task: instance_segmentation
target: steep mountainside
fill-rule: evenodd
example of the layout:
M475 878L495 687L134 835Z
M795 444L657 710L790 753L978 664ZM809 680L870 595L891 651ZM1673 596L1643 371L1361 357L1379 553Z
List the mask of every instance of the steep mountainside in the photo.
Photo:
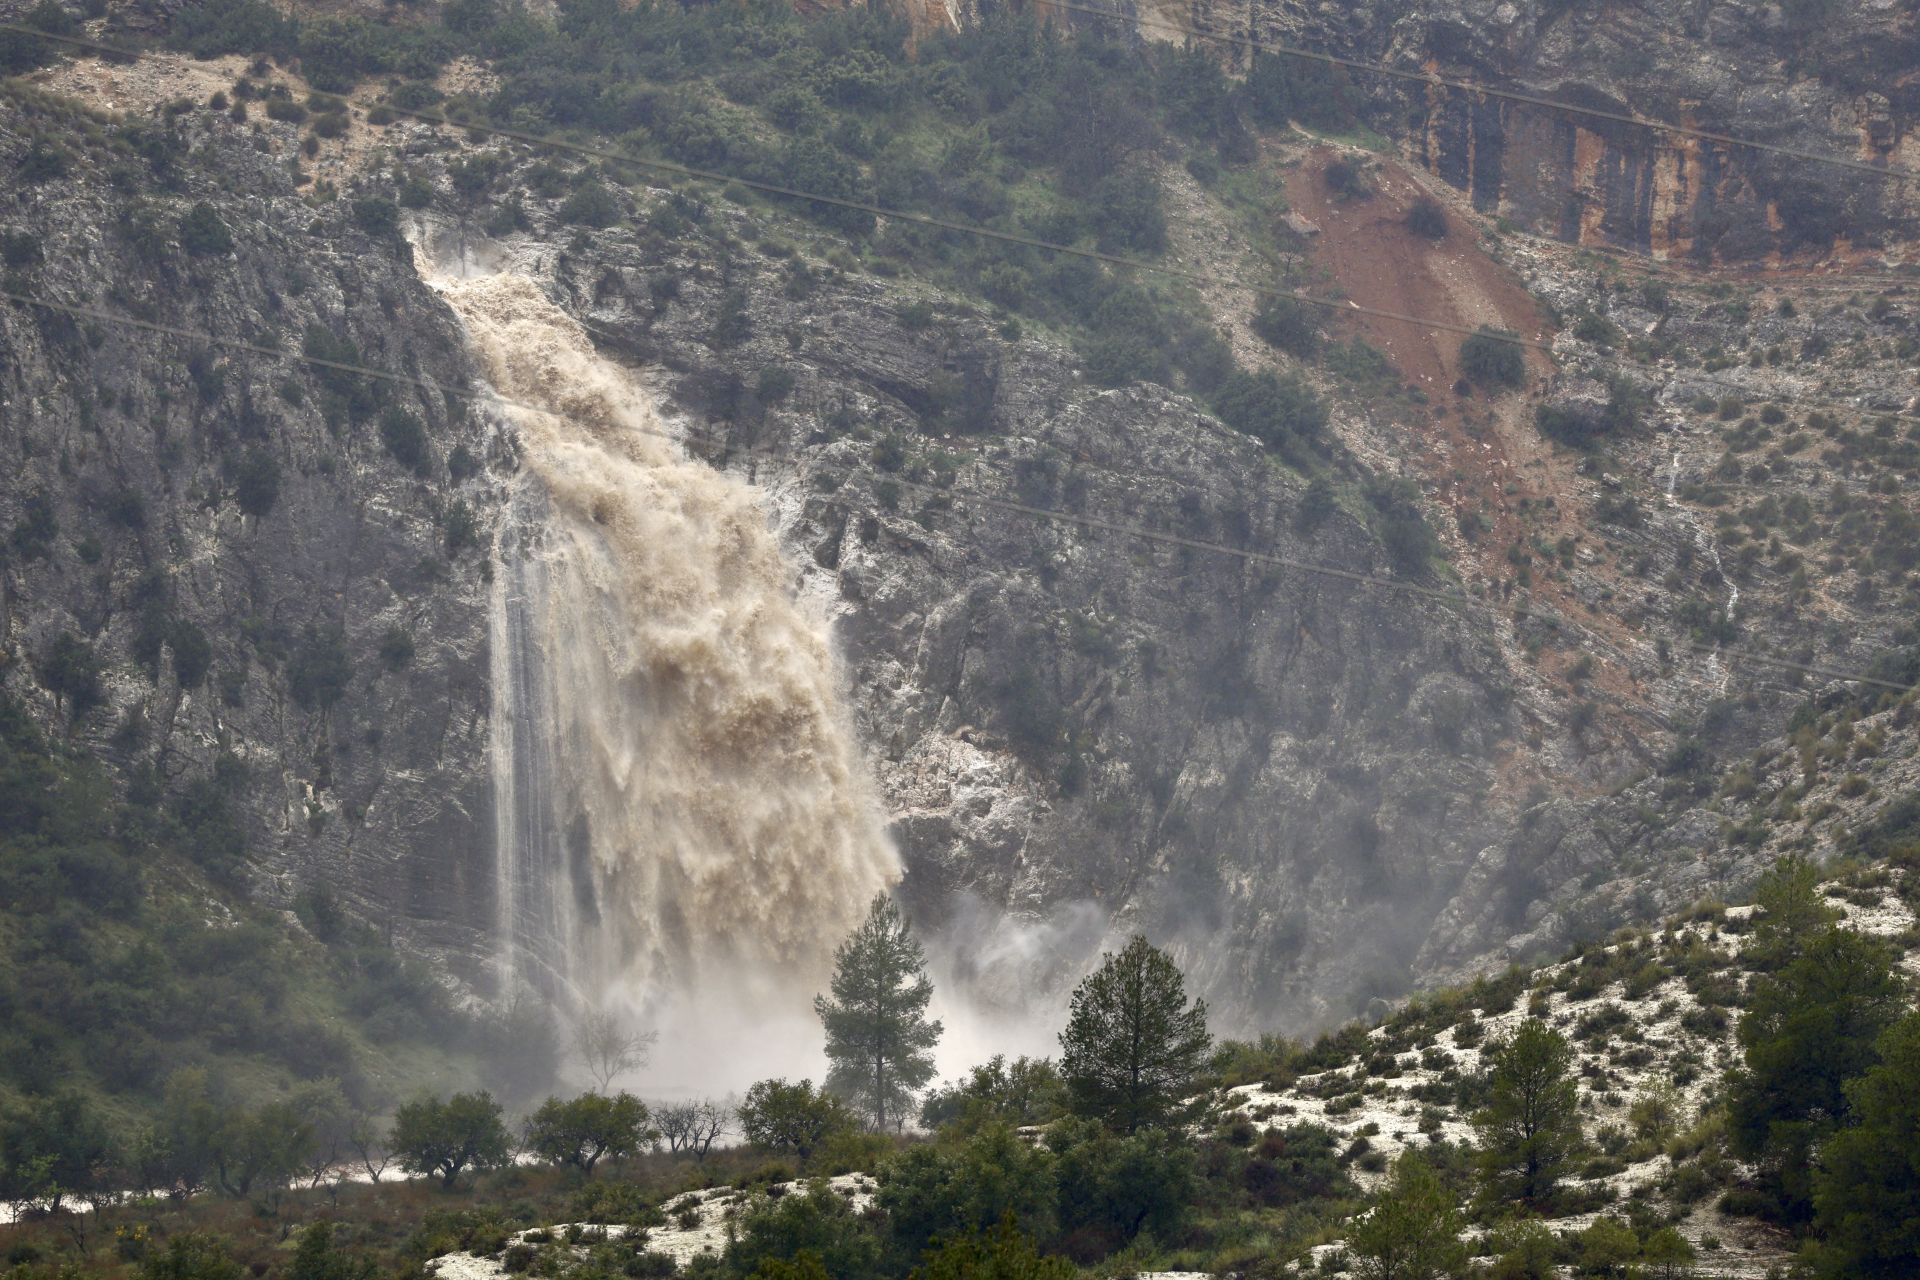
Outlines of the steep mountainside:
M313 886L485 994L502 923L491 763L490 550L520 458L509 422L481 400L459 323L414 267L414 253L523 271L642 384L694 453L759 487L806 600L835 619L850 702L903 855L907 902L984 998L1016 1005L1036 972L1071 973L1110 931L1139 927L1170 943L1229 1024L1323 1023L1432 980L1557 948L1746 884L1782 848L1830 852L1911 827L1912 521L1898 488L1917 466L1909 418L1914 305L1897 278L1845 301L1802 272L1744 285L1607 261L1485 221L1495 209L1560 234L1514 174L1598 192L1600 239L1660 249L1698 246L1693 220L1748 180L1779 206L1767 171L1713 179L1662 222L1634 211L1662 161L1485 121L1453 140L1438 105L1413 154L1471 197L1354 140L1396 116L1390 98L1315 105L1313 84L1259 100L1202 54L1054 41L1005 16L916 52L874 18L715 13L565 6L557 20L320 18L293 35L241 0L160 23L143 9L88 19L115 40L162 28L209 59L153 50L132 64L35 52L0 121L8 304L0 313L0 428L19 462L0 482L7 686L47 728L162 794L225 777L244 811L245 874L262 901L285 906ZM1447 48L1446 67L1551 81L1612 9L1418 23L1276 8L1273 33L1378 57ZM443 105L469 123L607 136L651 155L1208 273L1181 283L838 209L820 210L418 120ZM1381 311L1512 329L1537 346L1497 378L1465 358L1455 333L1260 302L1270 280ZM1105 175L1075 175L1045 124L1084 87L1133 132ZM1741 257L1820 237L1790 208L1735 219L1717 252ZM1859 243L1899 228L1870 202L1843 216ZM1873 665L1886 685L1845 687L1801 668ZM1777 37L1717 17L1743 58ZM1702 122L1750 130L1758 98ZM1439 232L1409 230L1414 209L1438 195ZM348 36L369 29L402 53L373 58ZM586 66L629 41L633 65Z

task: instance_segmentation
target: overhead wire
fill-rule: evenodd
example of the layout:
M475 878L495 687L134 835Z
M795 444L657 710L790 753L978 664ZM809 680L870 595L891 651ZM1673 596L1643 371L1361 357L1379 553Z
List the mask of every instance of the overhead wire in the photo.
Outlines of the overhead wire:
M533 147L566 152L591 159L865 213L872 216L1100 262L1110 266L1156 274L1195 284L1209 284L1314 306L1338 315L1364 316L1426 330L1478 338L1542 352L1551 359L1562 354L1551 342L1484 326L1471 326L1229 277L1225 275L1048 240L1040 237L809 191L703 167L688 165L503 126L455 119L438 111L380 104L390 114L475 135L496 137ZM1633 361L1584 353L1579 356L1586 364L1642 374L1663 373L1674 379L1721 386L1748 394L1762 394L1749 384L1703 372L1652 369ZM1879 409L1829 397L1767 395L1768 400L1861 413L1920 419L1920 410ZM0 22L0 30L38 36L47 40L122 57L139 57L141 51L81 37L50 35L16 23ZM345 104L347 100L336 95L315 94Z
M1538 621L1552 627L1587 633L1595 642L1624 657L1620 647L1561 614L1529 604L1507 605L1423 584L1194 537L1108 518L887 476L904 490L999 512L1069 524L1162 545L1230 556L1246 561L1344 581L1354 585L1400 593L1518 623ZM554 411L503 396L491 388L461 388L435 379L307 353L2 289L1 300L140 331L412 387L460 400L489 403L549 417L565 418ZM1736 659L1768 668L1873 687L1904 694L1920 688L1873 676L1729 646L1689 645L1690 650L1723 659ZM694 439L736 454L792 466L796 460L786 452L695 434ZM837 471L846 476L869 474L871 470L810 457L804 465L814 470ZM664 429L634 427L637 431L685 445L688 436Z
M1884 166L1829 153L1794 148L1629 113L1582 105L1480 82L1299 48L1280 42L1210 30L1152 15L1128 15L1073 0L1036 0L1045 7L1175 33L1199 39L1399 80L1433 88L1445 88L1683 137L1833 166L1877 177L1906 182L1920 180L1920 172L1889 165Z

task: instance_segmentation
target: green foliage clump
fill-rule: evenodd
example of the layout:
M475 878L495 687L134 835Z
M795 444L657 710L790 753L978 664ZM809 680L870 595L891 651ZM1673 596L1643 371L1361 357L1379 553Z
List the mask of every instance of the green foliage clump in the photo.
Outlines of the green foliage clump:
M1096 243L1103 252L1132 255L1156 255L1165 251L1167 244L1167 225L1159 184L1152 174L1142 169L1128 169L1103 179L1092 200Z
M1452 1191L1420 1153L1409 1150L1396 1159L1389 1182L1376 1199L1371 1211L1349 1233L1349 1246L1361 1261L1360 1274L1390 1280L1455 1274L1465 1265L1466 1248L1457 1238L1461 1221Z
M357 227L368 234L377 238L392 238L399 234L400 218L399 207L395 201L381 196L368 196L354 199L350 207L351 218Z
M621 216L619 204L609 189L599 181L590 181L575 189L560 205L557 213L562 222L572 225L600 228L612 226Z
M488 1092L455 1094L444 1101L425 1097L403 1105L397 1110L388 1142L403 1170L440 1177L442 1187L451 1189L465 1170L497 1168L509 1162L513 1146L503 1123L501 1109Z
M0 232L0 264L15 270L23 270L39 265L44 259L41 238L38 234L26 231L18 232Z
M418 475L426 476L431 466L431 456L425 426L417 415L397 405L390 405L381 411L378 424L381 441L391 456L408 469Z
M309 114L306 107L285 94L277 94L268 97L265 104L265 112L269 119L278 122L298 125L306 122Z
M1223 422L1262 441L1267 446L1285 453L1306 449L1319 439L1328 424L1327 406L1299 379L1292 376L1281 377L1270 372L1251 373L1237 371L1227 377L1211 399L1214 408Z
M1004 1221L1029 1234L1046 1237L1056 1229L1058 1189L1053 1152L1025 1141L1005 1124L988 1124L960 1143L919 1145L901 1154L888 1169L878 1200L896 1247L908 1258L917 1255L932 1242L985 1231Z
M235 500L244 514L260 519L271 513L279 499L282 477L280 465L272 453L262 448L248 450L235 464L232 478Z
M1080 1273L1067 1258L1040 1255L1032 1241L1009 1222L1001 1222L989 1236L965 1235L947 1237L941 1247L925 1255L914 1274L919 1280L1071 1280Z
M552 1163L574 1167L590 1178L597 1163L604 1158L621 1158L635 1154L660 1135L651 1126L650 1109L636 1097L624 1091L611 1097L591 1091L569 1100L549 1097L527 1119L525 1146L528 1151Z
M1445 238L1448 228L1444 207L1431 196L1421 195L1410 206L1405 217L1406 225L1410 231L1425 238L1438 241Z
M104 702L104 690L101 682L102 664L93 647L72 634L64 632L54 638L38 664L38 673L42 684L64 705L76 720Z
M1056 1156L1059 1191L1058 1211L1062 1227L1111 1244L1123 1244L1144 1232L1163 1240L1176 1234L1192 1211L1195 1194L1195 1152L1179 1130L1147 1125L1124 1135L1087 1120L1067 1120L1050 1127L1045 1140Z
M836 1096L816 1089L810 1079L792 1083L784 1079L761 1080L749 1088L738 1110L743 1136L750 1144L773 1152L792 1153L805 1162L827 1141L856 1127L855 1114Z
M57 42L38 38L27 31L0 31L0 77L23 74L51 64L58 59L61 47ZM55 0L40 0L35 6L15 20L24 26L52 35L74 35L79 33L79 23Z
M1852 1118L1846 1085L1876 1063L1879 1037L1901 1013L1904 991L1884 942L1830 923L1800 942L1780 969L1756 979L1737 1032L1745 1064L1728 1082L1728 1142L1735 1155L1758 1164L1765 1212L1784 1221L1803 1222L1812 1214L1811 1157L1822 1141Z
M1607 401L1598 411L1543 403L1536 408L1536 426L1542 435L1575 449L1590 449L1607 437L1634 429L1639 424L1642 398L1640 393L1622 378L1609 382Z
M1324 308L1294 298L1272 295L1261 302L1253 315L1251 326L1255 333L1271 345L1303 359L1312 356L1319 344L1319 327Z
M1004 1055L994 1055L987 1063L974 1066L967 1077L928 1094L921 1108L920 1121L927 1128L940 1129L951 1126L969 1130L996 1123L1020 1126L1043 1125L1060 1116L1067 1108L1066 1087L1051 1059L1021 1056L1009 1062Z
M0 1199L31 1212L57 1213L68 1198L112 1191L112 1139L99 1115L81 1094L69 1090L0 1112Z
M198 1232L186 1232L168 1239L163 1247L155 1250L142 1261L139 1271L140 1280L241 1280L246 1271L230 1254L224 1241L218 1237Z
M1910 1013L1885 1031L1876 1048L1879 1062L1845 1086L1849 1110L1856 1122L1833 1137L1821 1151L1813 1188L1814 1225L1820 1239L1811 1254L1819 1276L1887 1280L1920 1272L1920 1154L1913 1145L1920 1130L1920 1013Z
M769 1201L763 1199L740 1218L737 1236L727 1250L726 1262L732 1274L791 1277L831 1277L835 1280L879 1280L883 1248L873 1227L854 1215L845 1201L823 1184L815 1184L802 1194L788 1194Z
M1422 573L1441 547L1417 503L1418 489L1406 478L1371 477L1365 487L1366 498L1376 514L1378 535L1396 572L1410 576Z
M1525 379L1525 364L1524 351L1510 332L1485 328L1464 339L1460 351L1460 365L1463 375L1470 381L1485 388L1510 389L1519 386Z
M175 13L168 27L168 44L203 59L232 54L291 56L297 45L300 25L265 0L202 0Z
M181 220L179 232L179 244L190 256L199 257L223 256L233 251L234 242L230 231L212 207L205 202L197 202Z
M308 623L288 663L287 674L289 690L297 705L307 710L327 710L339 702L352 678L352 666L346 647L344 630L337 625L323 626Z

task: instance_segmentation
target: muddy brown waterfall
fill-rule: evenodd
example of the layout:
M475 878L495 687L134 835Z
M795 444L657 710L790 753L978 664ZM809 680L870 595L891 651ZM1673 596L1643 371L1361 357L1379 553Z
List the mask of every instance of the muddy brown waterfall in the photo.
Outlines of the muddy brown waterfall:
M493 761L499 859L501 961L507 980L576 1003L610 1003L667 1025L757 1018L804 1002L823 979L834 947L876 891L898 879L898 865L841 702L827 624L794 598L792 573L751 487L684 456L631 376L599 357L579 327L522 275L439 280L502 399L522 462L497 540L492 622Z

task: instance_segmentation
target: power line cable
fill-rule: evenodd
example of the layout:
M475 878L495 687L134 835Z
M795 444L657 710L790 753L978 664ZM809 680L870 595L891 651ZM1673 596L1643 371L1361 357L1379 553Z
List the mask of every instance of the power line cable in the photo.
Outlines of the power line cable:
M1000 241L1024 247L1088 258L1113 266L1155 272L1192 283L1230 284L1262 295L1470 337L1481 332L1480 328L1361 305L1350 300L1328 299L1279 287L1227 280L1213 273L1133 258L1014 232L887 207L847 197L831 196L715 170L646 157L497 125L458 121L438 112L381 104L390 113L428 123L503 138L533 146L567 151L584 157L748 189L768 194L866 213L871 216ZM17 24L0 23L2 29L123 56L139 56L136 51L69 36L51 36ZM1512 334L1498 334L1499 341L1551 353L1551 343ZM315 94L346 104L348 100L335 95Z
M1830 153L1809 151L1627 113L1569 103L1526 92L1506 89L1483 83L1308 50L1274 41L1212 31L1154 16L1131 16L1070 0L1038 0L1046 7L1178 33L1186 36L1367 73L1430 87L1442 87L1688 138L1769 153L1899 181L1920 181L1920 173L1895 166L1880 166Z
M591 159L749 189L760 192L1045 251L1090 259L1113 266L1164 275L1191 283L1217 285L1314 306L1335 314L1367 316L1428 330L1490 340L1555 355L1553 343L1500 330L1433 319L1226 277L1220 274L1119 255L989 227L799 189L694 166L685 165L502 126L456 120L439 112L381 104L383 110L431 125L502 138L534 147L565 151ZM140 51L77 37L49 35L18 24L0 23L0 28L123 57L138 58ZM1831 398L1767 396L1774 401L1919 419L1920 412L1896 409L1878 410ZM1760 394L1749 385L1703 372L1676 370L1666 376L1725 387L1748 394ZM1581 354L1587 364L1645 374L1666 372L1627 360ZM315 94L346 105L348 100L335 95Z

